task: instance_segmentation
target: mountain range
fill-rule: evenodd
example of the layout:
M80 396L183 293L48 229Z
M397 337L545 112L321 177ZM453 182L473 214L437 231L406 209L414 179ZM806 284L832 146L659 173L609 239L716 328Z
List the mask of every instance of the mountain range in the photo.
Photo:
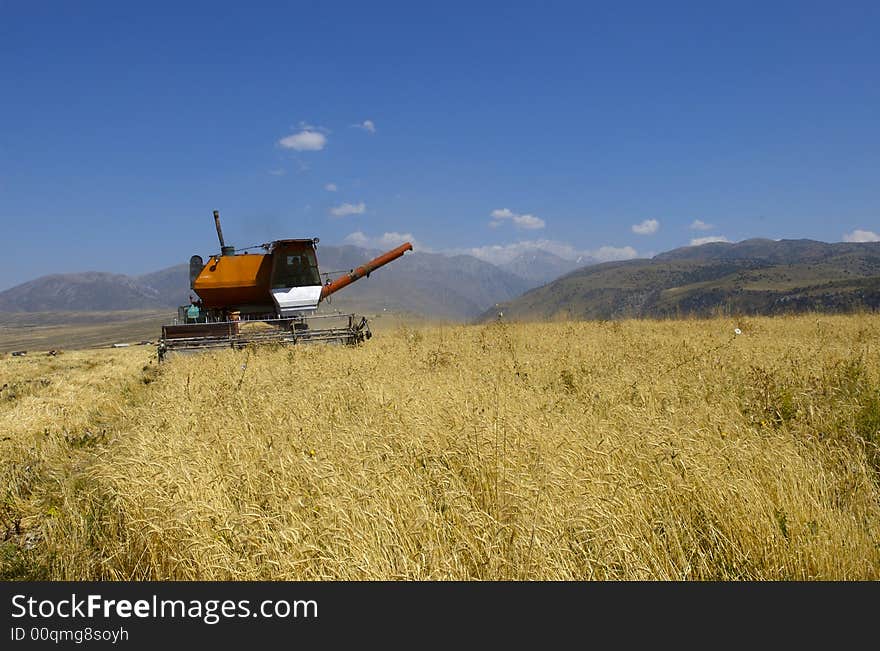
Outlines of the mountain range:
M463 321L496 319L498 311L514 320L579 319L607 319L635 317L703 316L720 312L766 314L811 310L845 311L861 307L880 308L880 243L828 243L811 240L781 240L753 239L735 243L718 242L675 249L652 257L582 266L541 249L528 250L506 263L494 265L469 255L445 255L418 251L409 253L330 298L325 309L349 311L408 313L430 318ZM189 302L188 265L182 264L139 276L94 272L48 275L0 292L0 312L97 311L174 308ZM379 255L381 251L351 246L319 246L320 271L334 278Z
M538 283L468 255L451 256L415 251L391 263L333 296L330 302L334 309L405 312L441 319L467 320L477 316L496 302L513 299ZM47 275L0 292L0 312L97 311L172 308L189 303L190 294L188 264L182 264L139 276L94 272ZM320 270L334 278L380 255L382 251L350 246L322 246L318 250Z
M832 312L880 308L880 242L862 243L828 243L811 240L781 240L751 239L736 243L714 243L680 248L660 254L652 258L606 263L581 268L485 312L480 320L495 319L500 310L506 319L521 320L647 318L683 316L706 316L719 313L742 314L776 314L815 310Z

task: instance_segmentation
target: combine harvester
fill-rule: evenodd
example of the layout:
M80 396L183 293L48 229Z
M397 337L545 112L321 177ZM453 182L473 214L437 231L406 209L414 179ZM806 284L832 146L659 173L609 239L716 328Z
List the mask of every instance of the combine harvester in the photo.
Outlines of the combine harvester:
M236 253L235 247L225 245L217 210L213 212L221 253L210 257L206 264L199 255L191 257L189 267L191 288L198 297L188 306L180 307L174 324L163 326L158 346L158 357L161 362L169 352L231 347L239 349L252 344L273 342L287 344L323 341L356 344L372 337L366 317L353 314L315 315L319 303L334 293L412 250L409 241L332 281L322 284L316 254L318 238L278 240L259 246L267 252L263 254Z

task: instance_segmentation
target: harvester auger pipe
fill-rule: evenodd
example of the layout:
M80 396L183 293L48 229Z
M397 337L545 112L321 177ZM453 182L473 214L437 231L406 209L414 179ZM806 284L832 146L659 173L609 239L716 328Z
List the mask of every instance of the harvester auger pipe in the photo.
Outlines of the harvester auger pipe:
M325 285L322 290L321 297L322 300L327 297L361 278L368 275L373 271L404 255L405 252L414 250L412 244L407 242L400 246L358 267L347 274Z

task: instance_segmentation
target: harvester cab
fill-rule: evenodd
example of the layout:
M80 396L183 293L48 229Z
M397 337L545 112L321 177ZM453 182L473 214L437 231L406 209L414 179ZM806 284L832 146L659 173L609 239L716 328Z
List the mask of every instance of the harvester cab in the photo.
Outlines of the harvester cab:
M311 311L316 310L321 298L322 287L315 248L316 240L284 240L273 243L273 261L270 279L271 294L278 313L283 316L293 315L304 310Z
M266 253L236 252L235 247L226 245L221 229L218 211L214 211L215 226L220 244L220 255L211 255L206 264L198 254L191 258L189 264L190 287L199 299L192 298L190 305L179 308L175 323L163 326L158 349L160 362L169 351L229 347L240 348L254 343L271 342L290 344L318 341L336 341L349 344L360 343L371 336L366 317L353 314L316 315L319 303L334 293L412 250L412 245L408 242L322 285L316 250L318 238L278 240L258 246Z

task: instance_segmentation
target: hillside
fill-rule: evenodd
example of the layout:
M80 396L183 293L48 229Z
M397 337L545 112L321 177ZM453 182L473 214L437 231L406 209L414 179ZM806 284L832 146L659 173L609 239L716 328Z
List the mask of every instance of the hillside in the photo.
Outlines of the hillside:
M0 311L14 312L69 311L87 310L102 311L141 309L151 309L168 305L167 298L160 295L158 291L126 275L100 272L86 272L70 274L55 274L41 277L9 289L0 293Z
M602 264L580 269L500 306L506 318L529 320L568 318L610 319L632 317L707 316L719 310L730 313L773 314L813 310L843 312L863 307L874 309L880 308L880 243L827 243L808 240L747 240L736 244L716 243L673 250L651 258ZM481 316L485 320L495 318L499 308L492 308Z
M191 293L189 285L189 264L180 264L154 272L139 276L134 279L138 285L148 287L156 292L161 299L164 306L171 307L187 304Z
M532 286L542 285L576 269L586 263L579 263L540 249L534 249L521 253L509 262L497 265L501 268L524 279Z

